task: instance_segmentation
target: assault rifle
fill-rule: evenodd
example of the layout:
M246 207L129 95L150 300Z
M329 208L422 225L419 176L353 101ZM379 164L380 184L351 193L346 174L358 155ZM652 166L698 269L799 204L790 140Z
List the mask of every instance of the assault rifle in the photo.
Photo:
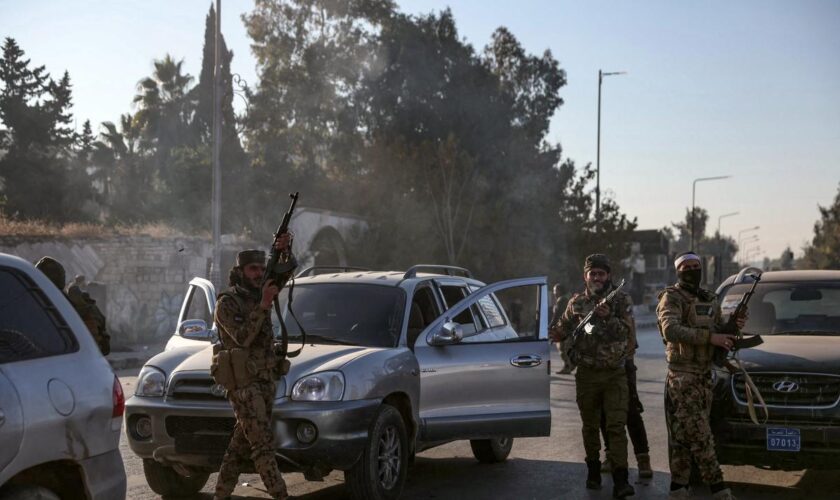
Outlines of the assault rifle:
M581 334L591 335L594 330L594 324L593 320L595 309L594 307L584 318L573 331L567 354L572 361L576 363L577 361L574 347ZM610 304L625 284L625 280L623 280L597 305L606 304Z
M591 335L594 329L594 324L592 320L594 316L595 308L592 309L584 318L575 329L572 335L573 343L583 331L588 335ZM614 299L617 294L625 284L625 280L623 280L597 305L610 304Z
M262 284L264 285L269 279L273 279L278 287L282 287L285 283L286 276L297 268L297 262L289 251L287 262L279 264L280 259L283 255L275 248L274 243L281 234L288 232L289 224L297 203L299 196L299 191L289 195L292 200L289 210L285 213L281 223L275 233L273 238L267 266L263 278Z
M752 348L764 343L760 335L753 335L746 338L737 326L737 319L745 314L749 303L761 278L761 272L747 274L744 269L738 276L735 281L736 285L745 277L752 277L753 283L748 292L744 294L734 310L729 317L726 324L723 329L724 333L735 335L735 340L732 348L728 351L721 347L716 347L713 356L713 362L720 367L726 367L729 353L745 348Z
M283 318L278 297L274 297L274 307L281 329L281 340L276 350L277 355L284 358L297 356L301 351L305 342L305 332L296 317L292 309L294 282L292 275L298 264L291 251L281 252L276 249L274 243L279 236L289 231L289 224L295 209L299 196L299 191L289 195L292 200L289 209L285 214L273 238L267 266L262 280L263 286L267 280L272 280L281 289L291 277L292 281L288 291L288 310L300 329L302 343L300 348L292 352L288 352L288 331ZM284 262L280 262L281 257L286 257Z

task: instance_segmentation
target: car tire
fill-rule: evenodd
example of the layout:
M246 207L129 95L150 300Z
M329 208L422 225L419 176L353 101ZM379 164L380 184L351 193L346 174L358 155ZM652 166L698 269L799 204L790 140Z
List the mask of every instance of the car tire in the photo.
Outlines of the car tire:
M13 486L0 492L0 500L60 500L59 496L48 489L40 486L25 486Z
M162 496L185 496L194 495L204 487L210 475L206 473L196 473L189 477L182 476L171 467L166 466L152 459L143 459L143 465L144 473L149 487L156 493Z
M390 405L382 405L371 425L368 439L361 457L355 465L344 473L346 485L351 498L355 500L393 500L400 496L406 479L409 454L408 449L408 439L405 424L399 411ZM383 455L387 460L380 460Z
M474 457L481 463L487 464L503 462L507 459L511 451L513 443L513 438L507 437L479 440L471 440L470 443Z

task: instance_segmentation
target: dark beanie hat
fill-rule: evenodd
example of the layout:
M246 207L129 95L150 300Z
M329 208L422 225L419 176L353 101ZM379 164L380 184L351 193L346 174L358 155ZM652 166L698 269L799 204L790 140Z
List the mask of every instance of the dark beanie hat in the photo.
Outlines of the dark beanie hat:
M242 251L237 254L236 266L241 268L247 266L245 265L256 263L264 265L266 260L266 255L264 251L260 250L252 249Z
M588 272L589 270L594 268L601 269L608 273L612 272L611 271L609 260L606 255L602 254L593 254L586 257L584 268L584 272Z

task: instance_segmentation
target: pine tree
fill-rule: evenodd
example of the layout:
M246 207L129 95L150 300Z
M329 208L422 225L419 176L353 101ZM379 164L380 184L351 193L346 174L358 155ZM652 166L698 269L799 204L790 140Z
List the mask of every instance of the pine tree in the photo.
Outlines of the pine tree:
M805 269L840 269L840 186L838 186L838 192L832 204L826 207L818 206L820 213L820 219L814 225L814 236L811 243L804 248L803 264Z

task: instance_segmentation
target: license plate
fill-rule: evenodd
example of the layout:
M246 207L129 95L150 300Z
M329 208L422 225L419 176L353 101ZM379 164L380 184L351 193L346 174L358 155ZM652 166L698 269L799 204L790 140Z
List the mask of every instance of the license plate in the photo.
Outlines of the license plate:
M775 428L769 427L766 429L767 443L767 451L783 451L796 452L800 451L801 441L800 430L795 428Z

